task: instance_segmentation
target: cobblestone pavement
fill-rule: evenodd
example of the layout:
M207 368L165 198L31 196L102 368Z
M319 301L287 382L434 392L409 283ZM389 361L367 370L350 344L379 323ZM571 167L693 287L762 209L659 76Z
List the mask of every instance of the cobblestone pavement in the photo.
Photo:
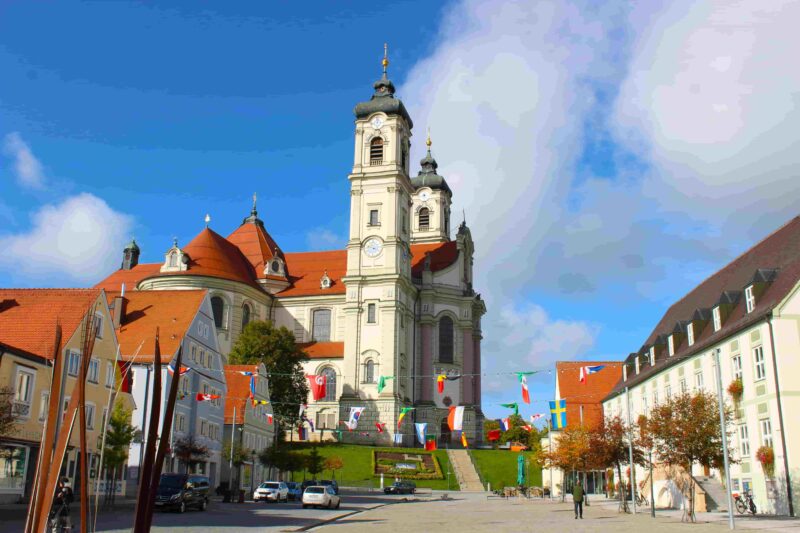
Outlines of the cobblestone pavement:
M617 503L598 501L584 508L584 520L575 520L572 503L517 499L489 498L483 493L450 493L451 500L431 500L387 506L353 515L312 530L331 533L385 532L450 531L459 533L476 531L497 533L526 531L634 532L656 533L669 531L699 533L728 531L726 514L701 513L696 524L680 523L681 511L658 511L655 519L651 518L648 509L635 515L617 513ZM737 528L744 530L773 531L800 531L800 519L764 518L743 518L737 522Z

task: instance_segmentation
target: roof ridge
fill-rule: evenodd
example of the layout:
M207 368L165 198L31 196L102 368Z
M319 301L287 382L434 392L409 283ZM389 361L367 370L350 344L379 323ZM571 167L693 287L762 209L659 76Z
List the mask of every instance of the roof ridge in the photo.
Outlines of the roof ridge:
M334 249L332 250L323 250L311 251L289 252L282 252L285 254L290 254L294 255L307 254L330 253L345 253L348 251L345 249Z

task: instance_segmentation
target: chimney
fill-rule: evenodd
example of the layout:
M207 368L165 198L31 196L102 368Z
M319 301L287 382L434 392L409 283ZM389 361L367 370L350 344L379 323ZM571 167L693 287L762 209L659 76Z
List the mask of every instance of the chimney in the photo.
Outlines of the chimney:
M119 296L114 297L113 302L111 307L113 324L115 329L118 329L125 317L125 313L127 300L125 298L125 283L122 284L121 292Z

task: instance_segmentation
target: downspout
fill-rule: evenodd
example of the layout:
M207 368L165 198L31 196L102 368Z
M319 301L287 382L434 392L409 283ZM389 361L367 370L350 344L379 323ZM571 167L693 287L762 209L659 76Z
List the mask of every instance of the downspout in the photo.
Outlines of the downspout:
M781 434L781 443L783 450L783 458L784 468L786 475L786 487L789 515L795 516L793 505L792 491L788 458L788 450L786 445L785 430L782 407L778 372L777 367L777 361L772 321L772 313L770 312L767 320L769 329L774 377L776 390L776 396Z

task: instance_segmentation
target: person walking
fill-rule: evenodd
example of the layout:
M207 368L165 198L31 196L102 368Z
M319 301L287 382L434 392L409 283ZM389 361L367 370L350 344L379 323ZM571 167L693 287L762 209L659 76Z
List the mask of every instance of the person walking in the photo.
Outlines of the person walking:
M582 518L584 494L583 488L580 482L576 482L572 491L574 506L575 515L575 519Z

